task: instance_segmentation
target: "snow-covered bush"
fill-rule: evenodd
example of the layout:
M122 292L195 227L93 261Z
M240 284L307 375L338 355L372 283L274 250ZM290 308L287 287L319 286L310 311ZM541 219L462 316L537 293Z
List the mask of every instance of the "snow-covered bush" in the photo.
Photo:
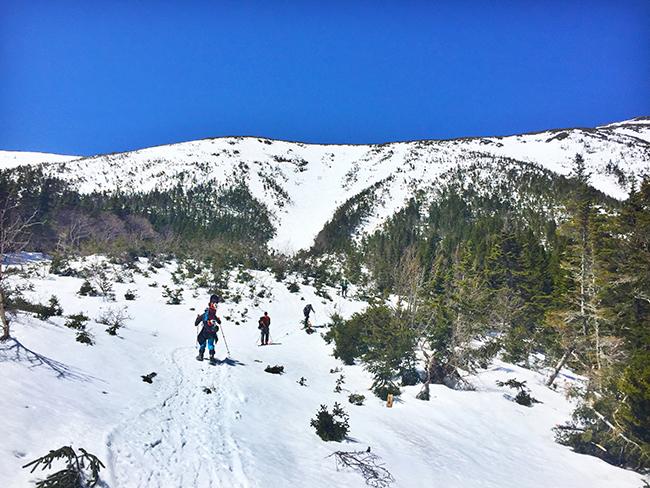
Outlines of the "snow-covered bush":
M94 342L92 336L86 330L82 330L77 333L76 340L78 342L89 345L94 345Z
M284 366L278 366L280 365L273 366L267 365L266 369L265 367L265 372L271 373L274 374L282 374L284 371Z
M45 320L51 317L56 316L62 316L63 312L58 299L55 295L52 295L49 301L47 306L39 305L36 312L37 316L40 320Z
M349 402L353 404L358 406L362 406L365 400L365 396L361 394L353 393L349 395Z

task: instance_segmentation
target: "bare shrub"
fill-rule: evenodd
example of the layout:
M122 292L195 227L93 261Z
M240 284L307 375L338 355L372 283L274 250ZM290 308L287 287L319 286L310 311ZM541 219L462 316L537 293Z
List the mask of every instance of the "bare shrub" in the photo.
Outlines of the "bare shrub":
M124 326L126 321L132 319L127 312L127 307L122 308L110 308L102 312L96 320L99 323L107 326L106 331L109 335L117 335L117 331Z

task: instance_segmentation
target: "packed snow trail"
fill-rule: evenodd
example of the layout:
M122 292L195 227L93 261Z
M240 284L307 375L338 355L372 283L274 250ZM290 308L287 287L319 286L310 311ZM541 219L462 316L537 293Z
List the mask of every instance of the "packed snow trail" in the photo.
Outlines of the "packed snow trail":
M237 444L231 433L231 422L236 420L239 415L235 405L241 397L236 390L230 371L233 364L241 368L241 363L223 361L216 365L195 361L193 348L185 347L174 351L170 357L174 367L177 371L172 392L158 405L144 411L136 417L121 424L108 435L107 443L109 455L107 467L110 473L111 486L123 488L149 488L179 486L203 488L258 486L249 480L247 473L254 472L254 459L247 449Z

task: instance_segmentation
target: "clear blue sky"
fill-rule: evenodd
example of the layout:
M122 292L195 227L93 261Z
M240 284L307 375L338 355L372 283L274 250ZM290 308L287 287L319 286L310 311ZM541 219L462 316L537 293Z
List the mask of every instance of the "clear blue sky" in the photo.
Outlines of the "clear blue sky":
M589 127L650 114L650 0L440 1L326 0L265 1L78 0L1 0L0 5L0 149L90 155L124 151L177 142L230 135L250 135L312 143L376 143L409 140L501 135L577 126Z

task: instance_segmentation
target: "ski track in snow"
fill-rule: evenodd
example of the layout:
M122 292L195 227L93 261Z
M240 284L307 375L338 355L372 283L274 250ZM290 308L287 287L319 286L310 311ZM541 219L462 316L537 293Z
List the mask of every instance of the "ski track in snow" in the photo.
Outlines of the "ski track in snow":
M226 364L209 365L207 361L199 362L195 360L193 347L176 349L171 356L171 361L177 372L174 389L161 404L146 410L117 427L107 436L108 458L107 468L111 474L111 486L123 488L147 488L181 486L204 488L258 486L249 480L247 473L255 473L254 459L250 451L236 442L231 433L230 423L238 418L239 413L236 409L236 402L243 402L243 397L236 389L231 377L231 367ZM206 393L206 387L212 390L211 394Z

